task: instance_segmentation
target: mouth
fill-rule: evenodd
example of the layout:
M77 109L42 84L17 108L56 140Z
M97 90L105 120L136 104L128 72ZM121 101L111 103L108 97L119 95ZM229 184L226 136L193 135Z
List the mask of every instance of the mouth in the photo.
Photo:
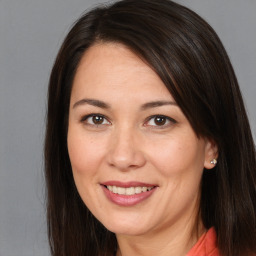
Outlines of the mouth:
M124 188L126 187L113 186L109 185L107 186L105 185L106 188L110 191L115 194L121 195L125 195L130 196L132 195L144 193L153 189L154 187L155 186L147 187L143 186L143 187L138 186L136 187L132 187Z
M158 186L156 185L137 182L129 182L125 183L117 181L111 181L101 184L101 185L106 196L111 202L120 206L132 206L142 202L143 201L150 197L154 192Z

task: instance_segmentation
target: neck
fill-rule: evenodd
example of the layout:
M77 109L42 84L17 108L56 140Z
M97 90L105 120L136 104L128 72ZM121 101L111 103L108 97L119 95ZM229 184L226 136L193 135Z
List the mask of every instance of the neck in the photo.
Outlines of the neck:
M197 241L201 235L205 232L205 228L200 220L197 225L192 226L188 224L179 226L171 227L167 229L155 231L150 233L151 234L135 236L117 235L118 247L117 256L128 256L132 255L141 256L175 256L179 255L181 256L185 256Z

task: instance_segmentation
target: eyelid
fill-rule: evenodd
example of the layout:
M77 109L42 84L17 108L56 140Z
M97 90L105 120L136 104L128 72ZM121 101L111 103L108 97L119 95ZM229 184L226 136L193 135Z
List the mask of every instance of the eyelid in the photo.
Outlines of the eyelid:
M98 126L105 125L111 125L111 122L109 121L109 117L108 119L105 115L98 113L94 113L86 115L85 115L81 117L80 122L85 123L85 121L92 117L98 116L103 118L110 124L94 124L86 123L86 125Z
M158 115L154 115L150 116L147 118L145 123L144 126L147 126L146 124L151 120L154 118L159 117L164 118L168 121L169 121L166 125L166 122L164 125L147 125L149 126L153 128L159 129L163 129L168 127L178 122L174 119L170 117L165 115L157 114Z
M162 129L167 128L172 125L178 122L174 119L168 116L159 114L155 114L157 115L152 115L146 118L145 122L144 122L143 126L148 126L152 128L158 129ZM102 114L98 113L90 113L92 114L88 114L81 117L80 122L84 123L85 125L89 125L98 127L99 126L112 125L111 120L110 122L109 118ZM153 118L157 118L155 117L160 117L166 119L167 123L162 124L164 125L156 125L158 124L152 125L148 125L148 122L152 120ZM102 117L105 121L103 122L107 121L107 125L106 123L99 124L95 124L87 122L86 122L89 118L97 116Z

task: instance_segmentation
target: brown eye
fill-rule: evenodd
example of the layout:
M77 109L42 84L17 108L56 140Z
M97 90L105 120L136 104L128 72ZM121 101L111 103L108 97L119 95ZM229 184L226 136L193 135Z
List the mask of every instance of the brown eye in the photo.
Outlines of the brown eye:
M155 115L148 118L145 124L145 126L148 126L152 128L157 128L162 129L170 127L171 125L177 123L175 122L177 121L170 117L162 115Z
M82 118L81 121L82 123L95 126L107 125L111 125L111 124L105 116L96 114L91 114L89 115L88 115Z
M158 116L154 118L154 122L157 126L161 126L165 124L167 120L166 121L166 117Z
M92 122L97 125L99 125L103 123L104 122L104 118L101 116L93 116L92 118Z

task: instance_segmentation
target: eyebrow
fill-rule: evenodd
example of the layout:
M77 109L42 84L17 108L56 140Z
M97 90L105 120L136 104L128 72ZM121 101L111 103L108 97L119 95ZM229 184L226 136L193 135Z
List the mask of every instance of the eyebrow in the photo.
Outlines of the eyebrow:
M79 106L87 104L101 108L105 109L109 109L111 108L110 105L100 100L92 99L82 99L78 101L73 105L73 108L75 108ZM153 102L148 102L143 104L140 109L142 110L146 110L152 108L159 107L167 105L172 105L177 106L177 103L176 103L172 101L151 101Z
M141 110L146 110L150 108L161 107L161 106L170 105L178 106L177 103L176 103L172 101L152 101L154 102L149 102L144 104L141 106Z
M77 101L73 106L73 108L75 108L79 106L87 104L101 108L105 109L109 109L110 107L110 105L102 101L93 99L84 99Z

